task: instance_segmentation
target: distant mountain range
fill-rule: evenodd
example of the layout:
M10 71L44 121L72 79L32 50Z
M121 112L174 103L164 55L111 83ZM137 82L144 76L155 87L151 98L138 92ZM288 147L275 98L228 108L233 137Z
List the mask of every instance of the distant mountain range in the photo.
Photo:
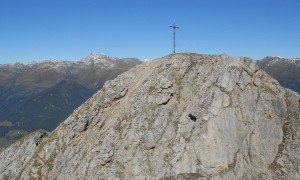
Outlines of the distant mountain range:
M124 180L147 179L223 180L258 179L267 180L276 179L299 180L300 144L299 104L300 96L295 92L280 86L278 82L258 67L255 61L245 57L233 57L226 55L208 55L189 53L176 53L140 65L120 75L112 81L106 82L105 86L77 109L62 123L53 131L48 133L42 130L36 131L18 141L6 149L0 152L0 179L120 179Z
M293 90L299 93L300 93L300 58L292 58L272 57L267 57L259 61L257 61L258 66L265 71L274 78L278 80L281 85L285 87Z
M7 146L8 141L13 141L22 136L37 129L43 129L50 131L57 127L60 122L68 117L70 113L84 102L103 86L106 81L113 79L118 75L143 62L134 58L125 58L121 59L101 54L90 54L89 56L78 61L49 60L40 62L8 64L0 65L0 146ZM289 88L300 93L300 58L295 58L267 57L257 62L258 66L280 82L282 86Z
M0 137L13 140L30 132L41 128L50 131L57 127L60 122L64 119L76 108L84 102L103 86L106 81L113 79L121 73L142 62L134 58L125 58L121 59L101 54L90 54L89 56L78 61L49 60L45 61L29 63L20 63L0 65Z

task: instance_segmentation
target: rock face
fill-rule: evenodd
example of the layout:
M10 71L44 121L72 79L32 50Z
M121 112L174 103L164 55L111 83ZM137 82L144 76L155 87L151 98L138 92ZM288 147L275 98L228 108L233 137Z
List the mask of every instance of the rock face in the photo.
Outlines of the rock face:
M299 95L280 86L278 82L257 67L254 61L244 57L236 58L225 55L215 56L183 53L169 56L139 65L105 84L104 88L97 93L80 107L34 149L28 149L30 155L26 157L26 163L20 168L16 168L15 174L2 171L0 178L11 177L30 179L34 178L49 179L185 179L274 179L278 178L287 179L299 179L300 161L300 135L299 131L300 119ZM16 150L14 145L0 154L1 159L10 151ZM0 169L6 169L8 165L0 163ZM11 156L10 161L18 158Z
M38 130L28 135L24 138L19 140L12 145L8 148L3 150L3 152L0 151L1 152L0 161L1 162L0 169L0 179L9 179L12 177L16 176L19 171L24 165L24 164L28 162L33 155L35 151L48 134L46 131L42 130Z

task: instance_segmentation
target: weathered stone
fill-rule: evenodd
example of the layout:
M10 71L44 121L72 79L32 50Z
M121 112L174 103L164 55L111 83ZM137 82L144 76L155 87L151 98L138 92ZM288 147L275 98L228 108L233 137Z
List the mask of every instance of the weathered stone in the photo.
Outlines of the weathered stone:
M48 134L47 132L43 130L39 130L34 132L19 140L9 147L0 152L0 179L11 179L15 177L20 170L33 156L36 151L42 142L44 141Z
M26 162L16 166L15 173L8 176L27 179L33 178L54 179L187 179L281 179L299 179L300 165L300 110L299 105L300 95L279 86L278 82L257 68L254 61L244 57L236 58L226 55L215 56L183 53L185 54L175 54L140 65L106 83L103 89L76 110L73 114L34 149L25 149L30 155L26 155ZM16 147L0 152L0 159L8 152L20 150ZM0 165L1 169L8 169L8 163ZM15 161L18 156L10 156L9 161Z

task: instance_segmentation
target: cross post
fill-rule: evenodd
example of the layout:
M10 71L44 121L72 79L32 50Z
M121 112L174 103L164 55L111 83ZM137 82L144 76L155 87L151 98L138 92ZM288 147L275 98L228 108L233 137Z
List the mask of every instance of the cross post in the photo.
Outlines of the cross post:
M176 41L176 29L178 29L180 28L176 26L176 23L174 19L174 23L173 26L168 26L172 28L173 28L173 41L174 39L173 46L173 52L175 55Z

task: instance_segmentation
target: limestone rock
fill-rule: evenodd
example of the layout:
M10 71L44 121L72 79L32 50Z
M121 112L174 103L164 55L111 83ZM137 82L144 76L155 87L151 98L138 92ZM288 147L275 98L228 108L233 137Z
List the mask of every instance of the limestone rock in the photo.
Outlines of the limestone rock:
M16 176L17 174L24 165L28 162L40 145L44 140L47 136L48 134L47 132L43 130L39 130L34 132L30 134L25 138L23 138L19 140L8 148L3 150L0 155L0 179L10 179Z
M277 82L256 66L255 61L243 57L237 58L226 55L206 55L183 53L170 55L153 61L144 63L119 76L115 79L106 83L103 89L97 93L79 108L41 143L36 149L28 149L29 153L28 160L10 176L27 179L34 178L51 179L204 179L291 179L300 179L299 173L300 169L300 109L299 104L300 96L296 93L281 87ZM1 169L7 169L7 164L1 165ZM16 157L10 157L11 161ZM1 152L0 157L5 155Z

